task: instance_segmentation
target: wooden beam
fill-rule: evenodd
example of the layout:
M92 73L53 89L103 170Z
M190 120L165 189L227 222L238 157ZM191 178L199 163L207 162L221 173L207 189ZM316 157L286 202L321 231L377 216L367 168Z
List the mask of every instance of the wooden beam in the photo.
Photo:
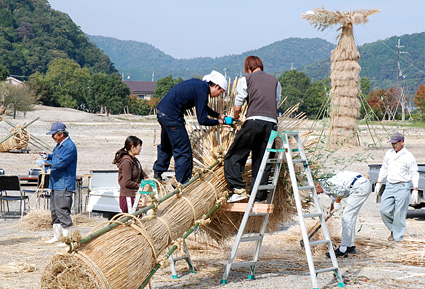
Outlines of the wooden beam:
M236 212L245 212L247 208L248 203L227 203L222 205L222 209L225 211ZM272 204L253 204L253 206L251 210L252 213L273 213L274 205Z

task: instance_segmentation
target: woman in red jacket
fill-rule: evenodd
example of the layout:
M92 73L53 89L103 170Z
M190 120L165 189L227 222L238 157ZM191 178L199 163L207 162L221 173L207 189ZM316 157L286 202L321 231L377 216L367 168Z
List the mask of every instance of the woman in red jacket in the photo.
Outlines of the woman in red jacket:
M134 136L127 136L124 147L116 152L113 164L116 164L119 169L118 180L120 187L120 197L119 199L120 207L123 213L132 213L131 209L134 204L135 196L139 189L141 180L147 178L146 174L143 170L141 165L136 156L140 154L142 144L142 140Z

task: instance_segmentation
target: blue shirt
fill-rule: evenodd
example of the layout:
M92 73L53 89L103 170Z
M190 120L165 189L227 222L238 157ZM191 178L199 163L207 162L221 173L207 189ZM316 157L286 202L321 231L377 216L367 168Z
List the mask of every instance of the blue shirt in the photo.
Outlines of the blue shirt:
M210 91L209 84L205 81L194 78L188 80L181 82L170 89L157 106L158 109L169 117L175 119L183 118L185 111L194 107L196 108L196 112L199 124L206 126L218 125L220 121L208 118L210 116L217 119L220 114L208 107L208 96Z
M70 191L75 192L76 188L76 178L77 156L77 149L75 145L72 140L68 136L61 144L57 144L53 151L53 154L49 154L47 158L46 163L50 164L50 169L51 169L49 181L49 188L53 190L66 190Z

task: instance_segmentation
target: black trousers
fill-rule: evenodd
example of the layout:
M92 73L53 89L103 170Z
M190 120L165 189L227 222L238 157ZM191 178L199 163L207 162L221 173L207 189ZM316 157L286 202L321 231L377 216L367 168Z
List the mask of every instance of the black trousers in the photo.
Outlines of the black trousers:
M225 157L224 164L225 177L229 188L234 189L244 188L245 184L242 179L246 162L251 151L252 153L252 171L251 190L254 185L263 156L272 130L275 125L275 123L259 120L247 120L241 129L237 134L234 141L228 151ZM267 165L260 184L267 184L268 179L272 166ZM258 191L256 199L263 200L267 197L267 192L262 192Z

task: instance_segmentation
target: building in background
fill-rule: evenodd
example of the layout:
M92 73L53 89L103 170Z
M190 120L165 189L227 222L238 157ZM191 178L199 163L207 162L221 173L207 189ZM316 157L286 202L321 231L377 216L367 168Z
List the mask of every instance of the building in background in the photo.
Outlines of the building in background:
M135 95L139 98L147 100L150 100L151 97L153 97L156 84L156 82L148 81L123 81L129 88L131 92L131 95Z

